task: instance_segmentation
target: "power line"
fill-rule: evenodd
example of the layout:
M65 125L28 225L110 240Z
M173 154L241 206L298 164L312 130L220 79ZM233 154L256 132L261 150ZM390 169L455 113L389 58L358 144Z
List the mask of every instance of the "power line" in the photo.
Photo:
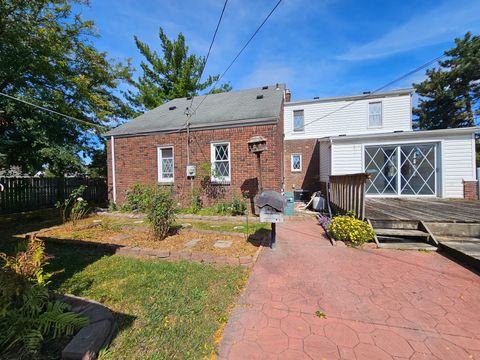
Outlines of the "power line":
M367 99L376 93L381 91L397 82L402 80L425 68L430 66L438 61L442 58L446 56L445 54L442 55L437 57L427 62L405 74L393 80L371 92L362 96L357 99L350 102L337 109L305 124L304 123L304 128L305 127L313 123L321 120L327 117L352 105L358 101Z
M224 14L228 1L229 0L225 0L221 13L214 32L206 57L205 56L205 61L199 75L198 81L200 81L208 61L211 51L212 48L217 35L218 30ZM192 97L189 109L192 107L193 103L194 96L192 96ZM185 123L184 128L186 125ZM187 121L188 123L188 118Z
M244 45L236 55L230 63L225 70L219 77L214 84L213 89L225 75L233 65L246 48L264 25L268 20L283 0L279 0L255 31ZM195 109L192 114L192 115L195 113L205 100L208 97L209 93L207 93L202 99L201 101Z
M270 17L280 4L283 0L279 0L255 31L244 45L236 55L225 70L219 77L214 84L213 87L214 89L219 82L233 65L245 49L250 43ZM164 133L166 135L180 132L184 130L187 126L191 117L192 117L208 96L210 93L205 94L200 102L193 111L189 111L186 121L182 127L178 129ZM223 8L221 17L223 15L224 10ZM193 104L193 96L192 98L191 104ZM225 9L226 2L224 6Z
M63 117L86 125L96 127L100 129L106 129L106 127L101 125L96 124L83 120L64 114L36 104L27 101L7 94L0 92L0 95L5 97L31 106L40 109Z

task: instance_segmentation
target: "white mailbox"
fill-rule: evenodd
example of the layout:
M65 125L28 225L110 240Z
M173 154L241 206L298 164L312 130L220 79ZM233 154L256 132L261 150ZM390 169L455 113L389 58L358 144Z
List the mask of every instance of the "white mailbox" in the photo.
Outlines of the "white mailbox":
M260 209L260 222L265 223L283 223L284 219L283 212L280 212L273 208L273 207L266 205Z

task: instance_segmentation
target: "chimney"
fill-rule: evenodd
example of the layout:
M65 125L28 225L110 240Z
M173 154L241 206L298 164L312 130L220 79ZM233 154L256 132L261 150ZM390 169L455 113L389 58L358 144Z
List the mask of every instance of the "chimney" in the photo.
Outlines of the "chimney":
M291 93L289 89L285 89L285 95L284 93L285 102L290 102L291 100Z

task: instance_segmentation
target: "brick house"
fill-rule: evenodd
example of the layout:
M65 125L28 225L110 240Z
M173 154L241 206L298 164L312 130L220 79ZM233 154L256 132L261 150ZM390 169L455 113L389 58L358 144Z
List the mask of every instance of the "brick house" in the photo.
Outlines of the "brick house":
M188 206L192 188L201 190L203 205L208 205L221 199L230 199L243 194L255 196L258 191L257 169L255 155L249 153L247 143L252 136L263 136L267 142L267 149L262 155L263 189L280 191L282 187L283 151L283 106L285 94L285 85L276 85L231 92L199 96L188 98L175 99L152 110L106 133L107 139L108 181L110 199L121 204L124 200L125 191L137 182L146 185L158 184L172 190L181 206ZM195 167L195 176L187 176L187 164ZM190 118L188 127L186 124L188 111L195 111Z

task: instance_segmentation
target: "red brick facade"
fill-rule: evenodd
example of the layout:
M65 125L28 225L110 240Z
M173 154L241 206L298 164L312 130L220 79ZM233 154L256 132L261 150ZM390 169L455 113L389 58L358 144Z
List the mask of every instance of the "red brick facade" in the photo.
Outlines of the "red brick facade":
M463 183L464 189L464 198L468 200L475 200L479 199L478 194L478 183L476 180L472 181L465 181L464 179Z
M263 189L280 191L282 186L283 121L281 117L277 124L194 131L190 132L190 164L196 165L197 175L193 181L194 186L202 191L202 200L205 206L222 199L228 199L246 192L255 195L257 191L257 178L256 157L248 152L247 142L252 136L259 135L267 139L267 150L262 154L263 182ZM121 204L124 200L125 191L137 182L143 184L156 184L158 179L157 158L157 146L173 146L174 152L174 177L173 190L182 206L188 206L191 187L191 180L187 178L186 172L187 160L187 136L185 132L165 135L159 134L152 135L123 137L115 137L114 141L117 203ZM202 173L202 164L209 164L211 160L211 142L230 142L231 176L231 182L227 184L211 184L204 179L209 177ZM111 144L109 138L107 143L109 196L112 200L112 173Z
M308 190L312 192L320 189L319 176L319 145L316 139L306 139L302 140L284 140L284 160L285 164L284 169L284 187L285 191L292 191L301 189ZM291 170L291 154L302 154L302 162L301 171L297 172Z

